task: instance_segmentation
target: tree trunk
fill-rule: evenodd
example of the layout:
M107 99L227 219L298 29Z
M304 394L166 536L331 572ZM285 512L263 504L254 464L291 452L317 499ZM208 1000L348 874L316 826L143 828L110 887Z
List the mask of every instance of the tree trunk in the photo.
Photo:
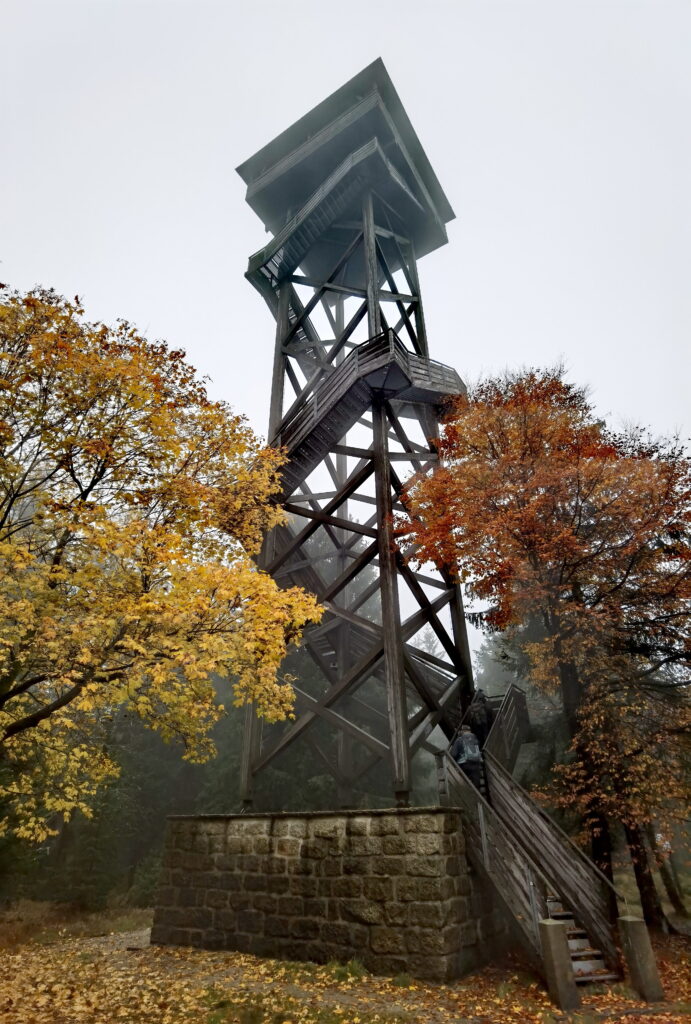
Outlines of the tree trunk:
M576 667L572 662L563 662L559 660L560 687L565 717L571 740L576 735L578 728L578 712L582 698L580 681Z
M655 884L641 827L625 825L625 831L637 884L639 891L643 915L648 926L668 932L670 927L660 901Z
M650 824L646 830L649 842L653 852L660 875L672 907L681 916L688 918L689 914L684 901L684 896L670 855L666 856L660 849L656 838L654 825Z
M591 823L591 856L595 863L612 885L608 892L609 912L611 921L615 921L618 915L618 911L616 895L613 887L614 883L612 857L612 837L608 821L602 816L598 815Z

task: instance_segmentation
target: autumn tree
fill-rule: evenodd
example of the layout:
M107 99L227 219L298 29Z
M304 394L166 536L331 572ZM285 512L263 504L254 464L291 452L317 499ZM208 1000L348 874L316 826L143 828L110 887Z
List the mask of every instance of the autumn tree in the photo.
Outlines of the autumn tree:
M212 402L183 353L146 340L127 322L113 327L85 322L81 305L43 290L24 295L6 292L0 308L0 780L7 814L3 826L36 841L49 834L51 820L80 808L87 813L98 787L119 770L105 743L107 721L123 703L166 739L182 738L188 760L203 759L213 751L207 733L222 712L214 698L211 674L233 675L235 703L254 702L260 714L272 721L290 714L294 696L289 680L276 674L289 645L299 639L303 625L320 617L314 599L297 589L280 590L254 563L263 532L282 517L271 500L277 489L282 454L262 446L245 421L221 402Z
M440 440L442 462L436 474L413 482L408 496L418 557L452 565L475 597L486 605L484 626L515 637L531 622L535 641L522 644L532 681L546 692L559 690L572 740L571 760L560 768L562 803L578 809L592 828L599 860L608 866L607 822L622 822L633 850L642 894L648 883L641 828L646 822L668 822L684 806L689 669L691 657L691 470L685 451L675 441L651 442L640 429L614 433L597 419L584 390L567 382L559 369L508 374L479 384L451 409ZM648 892L648 917L655 917L652 895Z

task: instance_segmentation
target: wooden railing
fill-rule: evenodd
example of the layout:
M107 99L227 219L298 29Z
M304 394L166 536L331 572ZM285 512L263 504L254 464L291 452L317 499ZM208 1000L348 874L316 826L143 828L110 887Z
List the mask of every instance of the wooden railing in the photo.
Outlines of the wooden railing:
M507 691L503 701L495 717L483 750L490 753L507 771L511 772L515 764L521 745L527 740L530 730L530 724L525 693L518 687L512 684Z
M609 881L593 862L559 827L550 817L510 775L485 746L484 761L489 800L494 811L524 853L537 863L553 889L569 908L591 939L602 950L605 960L611 968L617 968L619 960L611 911L616 904L616 892Z
M537 967L542 963L539 929L539 921L548 916L547 903L548 881L537 865L505 827L499 817L477 789L460 770L448 753L437 754L437 767L441 803L460 808L462 816L466 854L472 865L488 878L522 933Z

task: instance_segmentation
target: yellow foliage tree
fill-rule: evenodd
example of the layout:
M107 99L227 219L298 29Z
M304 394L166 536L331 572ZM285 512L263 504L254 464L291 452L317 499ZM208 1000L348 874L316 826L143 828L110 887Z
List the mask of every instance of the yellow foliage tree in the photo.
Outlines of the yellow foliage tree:
M273 722L290 714L294 696L290 681L277 674L287 648L320 613L314 599L297 588L282 590L253 564L263 533L283 515L271 500L278 484L282 453L262 446L243 418L211 400L182 353L145 339L125 321L113 328L86 322L79 301L69 302L49 291L26 294L6 293L0 309L0 770L5 815L3 827L38 842L51 833L51 824L79 808L86 813L97 788L119 770L103 744L107 721L123 702L166 739L182 738L187 759L202 760L214 753L208 732L224 709L215 702L212 674L233 675L235 704L254 702L260 715Z

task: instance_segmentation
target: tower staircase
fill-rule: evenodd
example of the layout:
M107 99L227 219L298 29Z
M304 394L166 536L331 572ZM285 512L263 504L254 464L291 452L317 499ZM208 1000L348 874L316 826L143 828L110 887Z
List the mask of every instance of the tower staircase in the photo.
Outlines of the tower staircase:
M550 918L565 922L575 980L578 985L619 980L622 971L613 914L617 895L607 878L512 777L511 771L530 727L524 693L513 685L504 698L483 748L484 792L478 791L446 751L437 757L440 798L443 804L460 808L469 861L495 892L521 934L527 950L538 970L542 963L539 921Z

